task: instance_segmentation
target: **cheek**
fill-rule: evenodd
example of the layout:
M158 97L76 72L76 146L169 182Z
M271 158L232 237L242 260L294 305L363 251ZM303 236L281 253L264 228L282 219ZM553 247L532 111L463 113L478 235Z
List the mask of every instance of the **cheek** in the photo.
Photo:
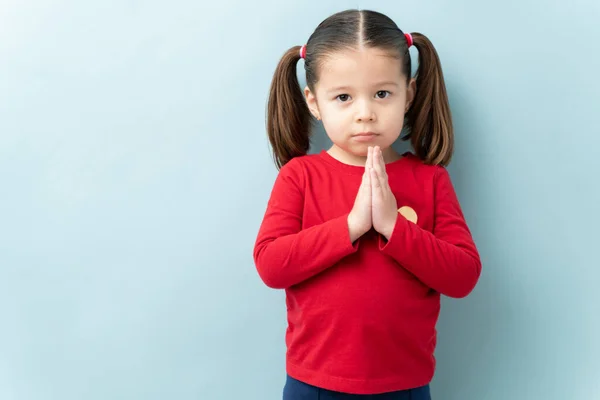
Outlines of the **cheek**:
M334 140L339 138L344 130L343 125L330 115L322 119L323 126L328 136Z
M335 129L336 125L344 124L344 121L347 119L346 114L344 111L334 105L326 105L328 106L321 107L321 111L323 123L328 125L330 127Z
M386 109L381 115L383 120L386 121L386 125L395 127L402 126L405 118L405 103L399 102Z
M392 128L394 132L401 132L404 126L404 114L402 109L402 112L398 113L393 123L394 124Z
M320 110L324 117L328 117L330 118L336 115L337 111L335 105L331 102L324 102L326 103L321 103L320 108Z

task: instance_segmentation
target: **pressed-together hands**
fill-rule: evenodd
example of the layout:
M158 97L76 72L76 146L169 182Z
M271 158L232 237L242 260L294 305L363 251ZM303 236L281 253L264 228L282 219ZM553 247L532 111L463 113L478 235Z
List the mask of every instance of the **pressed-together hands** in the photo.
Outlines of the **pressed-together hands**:
M389 240L394 228L398 216L397 203L388 183L388 178L382 153L379 146L369 147L365 169L354 205L348 217L348 223L351 241L353 242L372 228L384 236Z

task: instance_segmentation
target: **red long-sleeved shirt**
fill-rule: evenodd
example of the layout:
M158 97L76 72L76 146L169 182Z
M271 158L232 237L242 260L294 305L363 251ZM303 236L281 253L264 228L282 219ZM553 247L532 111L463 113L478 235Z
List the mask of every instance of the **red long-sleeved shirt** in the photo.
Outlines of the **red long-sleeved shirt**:
M480 258L464 218L447 170L443 167L426 165L410 152L399 160L386 165L389 184L399 207L408 206L415 210L418 218L416 224L399 215L389 242L373 229L351 244L347 221L360 185L364 167L346 165L323 152L295 158L279 170L254 247L254 258L258 273L268 287L286 289L286 302L288 315L286 369L290 376L321 388L355 394L374 394L417 387L431 382L435 367L436 325L440 309L440 293L452 297L464 297L474 288L481 272Z

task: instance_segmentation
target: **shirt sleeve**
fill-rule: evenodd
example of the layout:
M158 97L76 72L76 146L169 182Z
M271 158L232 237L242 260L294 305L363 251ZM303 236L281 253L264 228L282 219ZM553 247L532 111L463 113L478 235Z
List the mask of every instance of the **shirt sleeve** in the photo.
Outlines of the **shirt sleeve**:
M474 288L479 278L481 271L481 262L477 249L465 220L447 170L442 167L438 167L434 181L434 204L435 216L433 233L425 230L399 214L392 234L386 243L384 236L380 236L379 241L380 250L395 259L400 265L408 270L424 283L441 294L451 297L459 298L467 296Z
M281 168L274 184L264 217L258 233L253 252L256 267L261 278L268 287L284 289L310 278L334 265L344 257L358 251L358 241L352 244L347 221L347 213L321 224L302 229L304 202L302 169L293 160Z

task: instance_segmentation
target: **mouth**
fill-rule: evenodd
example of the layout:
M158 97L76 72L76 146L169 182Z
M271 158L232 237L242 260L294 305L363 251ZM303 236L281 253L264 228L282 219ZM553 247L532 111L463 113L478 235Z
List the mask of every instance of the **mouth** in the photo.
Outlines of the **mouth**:
M373 140L378 136L380 136L376 133L372 132L359 132L361 133L353 134L352 136L353 140L357 141L358 142L369 142Z
M370 137L377 136L378 134L374 132L359 132L361 133L357 133L351 136L355 137Z

